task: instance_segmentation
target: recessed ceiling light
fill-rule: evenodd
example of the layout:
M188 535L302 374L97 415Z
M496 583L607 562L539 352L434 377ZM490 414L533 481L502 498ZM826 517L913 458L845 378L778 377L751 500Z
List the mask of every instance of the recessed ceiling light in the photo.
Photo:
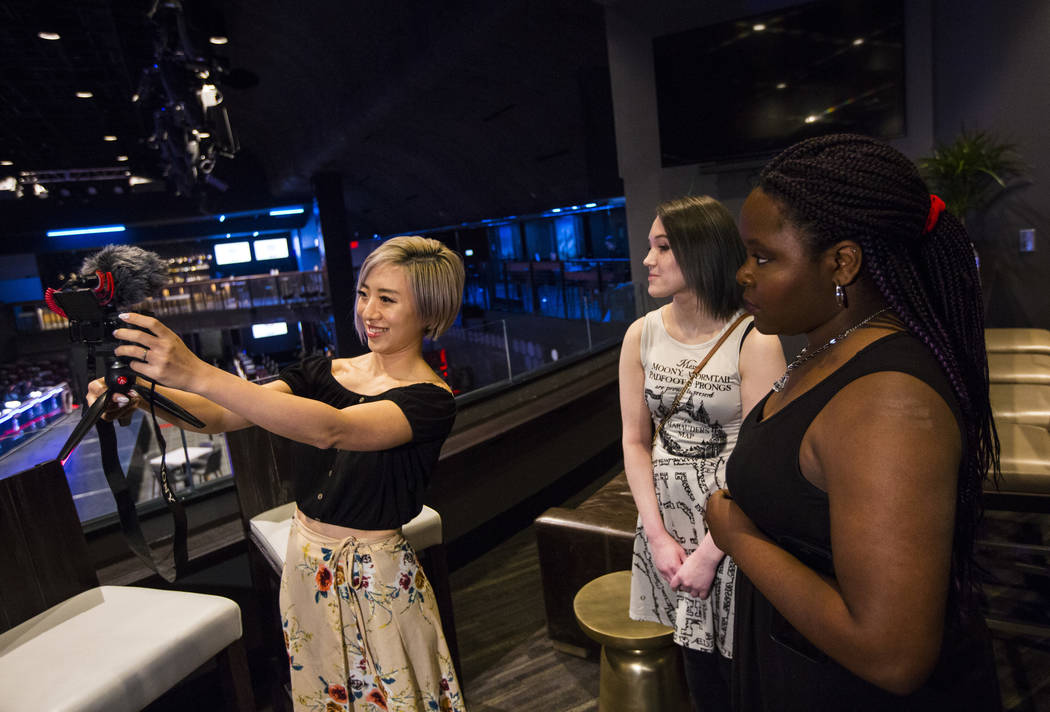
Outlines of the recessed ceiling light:
M88 91L76 91L76 97L85 99L90 98L94 96L92 92Z
M865 41L864 38L855 38L852 43L854 46L858 46L863 45Z
M761 23L760 23L753 25L753 30L756 32L761 32L767 29L766 25Z
M128 156L126 155L118 155L115 159L119 162L124 162L128 161Z
M42 32L38 32L38 37L45 40L56 41L62 39L58 33L45 31L40 31Z
M776 89L781 90L786 89L788 85L784 82L781 82L776 85Z
M103 140L107 142L113 142L117 141L117 137L114 135L104 135Z
M209 38L209 42L214 45L224 45L228 43L228 38L224 36L212 36Z
M14 165L12 161L8 160L3 160L1 161L0 162L0 166L10 166Z

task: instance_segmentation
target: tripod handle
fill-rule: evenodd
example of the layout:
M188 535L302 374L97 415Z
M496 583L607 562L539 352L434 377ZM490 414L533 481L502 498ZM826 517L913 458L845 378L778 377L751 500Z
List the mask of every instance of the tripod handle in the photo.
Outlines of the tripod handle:
M205 423L185 409L165 396L150 389L142 388L137 388L136 391L145 401L158 408L172 415L197 428L201 428L205 427Z
M59 461L64 465L72 452L95 423L99 421L103 412L110 402L112 398L113 391L107 389L86 411L61 449L58 456Z

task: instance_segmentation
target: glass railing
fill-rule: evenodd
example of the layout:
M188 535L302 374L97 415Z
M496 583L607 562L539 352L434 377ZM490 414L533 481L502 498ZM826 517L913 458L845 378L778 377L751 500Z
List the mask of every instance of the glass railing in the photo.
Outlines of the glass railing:
M224 438L185 431L159 421L165 444L165 459L170 485L183 497L219 485L230 477L231 471ZM156 478L161 462L161 448L153 432L152 419L148 413L136 410L129 426L116 426L117 451L132 497L141 505L150 503L160 508L159 489ZM63 465L80 519L86 523L115 514L116 506L103 471L101 449L96 431L91 428ZM0 455L0 478L18 473L56 456L82 416L82 410L76 410L33 434L31 442Z
M577 357L621 340L633 316L633 290L629 284L605 290L598 294L585 291L572 295L573 299L560 307L574 317L563 318L531 313L500 313L491 311L478 318L465 318L463 326L454 327L436 341L427 343L426 348L428 362L445 377L458 395L499 383L513 383L527 377L532 372L568 358Z
M549 264L546 269L507 272L500 282L468 285L463 314L457 326L424 347L426 360L450 385L458 396L518 383L567 360L575 359L620 341L634 315L635 288L625 278L625 266L612 261L582 261ZM165 295L145 305L161 317L188 313L248 309L288 303L318 304L326 300L327 288L322 272L302 272L186 283L170 287ZM169 476L178 493L189 496L226 485L232 476L224 437L185 432L162 422ZM117 427L118 454L137 502L148 508L161 508L154 473L159 469L161 450L153 434L151 418L139 410L128 427ZM116 507L103 473L97 436L92 429L66 463L66 472L82 522L87 523L113 517ZM77 410L40 428L30 445L17 447L0 455L0 477L16 473L56 455L84 411ZM67 322L34 304L17 313L19 330L34 331L65 328ZM500 309L510 302L520 305L518 309ZM277 370L275 365L266 367L270 377Z

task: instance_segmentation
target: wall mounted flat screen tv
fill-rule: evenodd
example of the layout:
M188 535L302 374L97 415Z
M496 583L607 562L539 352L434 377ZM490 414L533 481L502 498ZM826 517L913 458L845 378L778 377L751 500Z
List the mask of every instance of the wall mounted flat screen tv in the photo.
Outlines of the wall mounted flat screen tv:
M251 326L253 339L259 339L288 334L288 327L286 322L277 322L275 323L264 323L254 324Z
M860 133L887 139L905 135L905 36L903 0L824 0L751 17L707 26L654 38L653 47L662 166L762 159L804 138L836 132Z
M289 256L288 241L286 237L270 238L255 240L253 246L256 261L261 261L275 259L284 259Z
M249 241L241 242L221 242L215 243L214 247L215 261L217 265L221 265L234 264L248 262L252 261L252 255Z

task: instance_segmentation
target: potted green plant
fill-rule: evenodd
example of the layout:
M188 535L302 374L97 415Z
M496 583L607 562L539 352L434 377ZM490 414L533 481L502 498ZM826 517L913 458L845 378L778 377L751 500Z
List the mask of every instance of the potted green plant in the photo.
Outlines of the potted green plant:
M1000 140L986 130L968 130L963 128L953 142L937 144L931 155L918 159L918 166L931 191L943 199L948 209L965 224L969 218L981 215L1010 185L1011 181L1025 176L1026 167L1018 154L1016 144Z

